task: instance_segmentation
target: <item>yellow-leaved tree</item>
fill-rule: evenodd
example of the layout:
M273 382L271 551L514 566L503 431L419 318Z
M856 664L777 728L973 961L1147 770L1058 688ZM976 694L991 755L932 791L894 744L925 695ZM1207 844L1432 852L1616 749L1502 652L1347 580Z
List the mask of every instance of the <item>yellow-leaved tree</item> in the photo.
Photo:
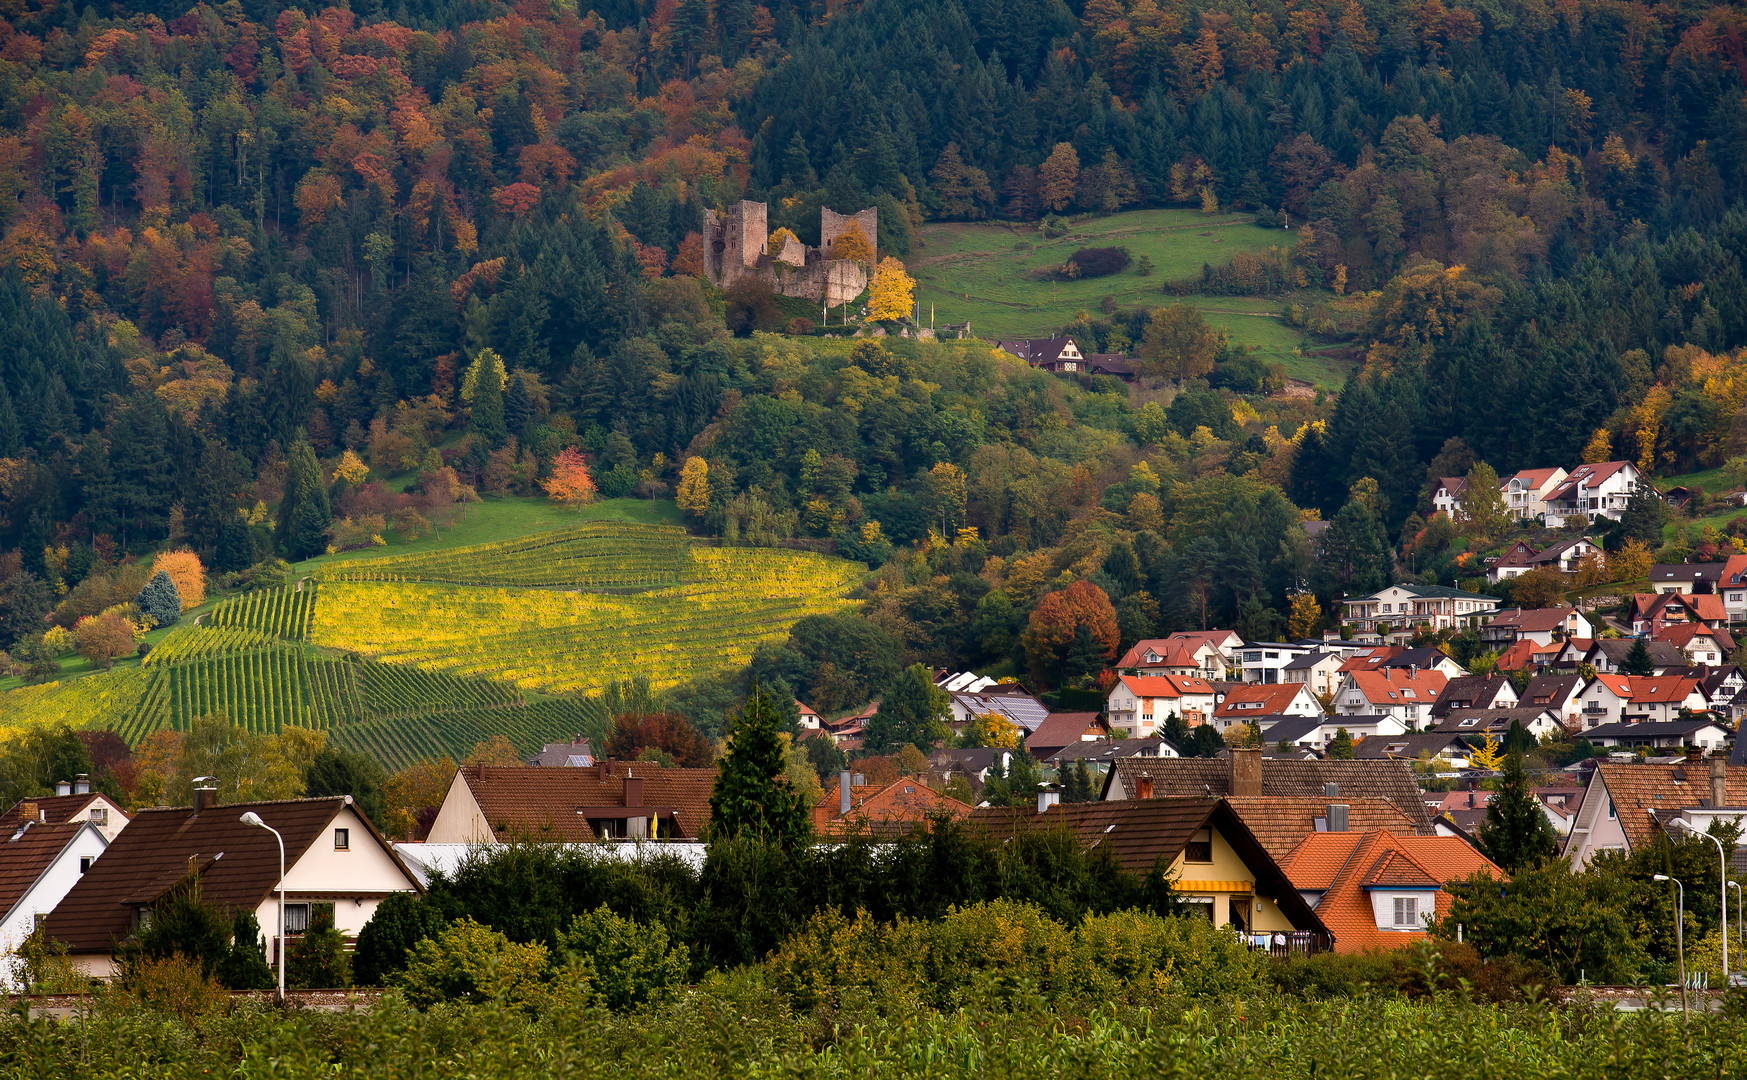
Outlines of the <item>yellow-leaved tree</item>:
M362 485L368 476L368 467L357 453L350 449L345 449L335 467L333 477L337 481L343 481L352 486Z
M893 320L909 316L912 311L912 299L916 283L906 272L903 263L894 257L889 256L880 261L869 288L869 319L874 321Z
M1324 614L1314 595L1308 592L1302 592L1292 595L1288 619L1288 632L1290 640L1299 641L1309 638Z
M967 728L967 745L1013 749L1017 749L1019 740L1019 730L1013 722L995 713L984 713L976 716Z
M153 571L163 570L168 574L176 588L183 612L198 606L204 601L206 592L204 570L198 556L191 550L184 548L156 555L153 560Z
M676 494L676 502L682 510L700 518L708 509L712 493L708 475L708 465L704 458L695 456L688 459L682 468Z
M1495 772L1502 766L1504 759L1498 736L1489 733L1484 736L1484 746L1471 751L1470 758L1475 767Z
M875 254L872 244L857 222L851 221L844 231L831 244L830 258L836 260L845 260L866 263L873 263Z
M1612 452L1611 440L1607 430L1598 428L1594 433L1582 453L1583 463L1590 464L1602 463L1611 460Z
M798 238L792 231L785 227L780 227L769 235L767 246L767 253L773 257L781 254L783 248L788 241L793 240L798 242Z

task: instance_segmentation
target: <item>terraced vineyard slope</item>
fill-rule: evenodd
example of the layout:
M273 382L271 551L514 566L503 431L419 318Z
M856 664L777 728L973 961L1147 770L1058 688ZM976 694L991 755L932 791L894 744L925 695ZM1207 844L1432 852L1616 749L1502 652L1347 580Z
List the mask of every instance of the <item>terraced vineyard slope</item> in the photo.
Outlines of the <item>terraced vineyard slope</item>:
M426 556L349 562L327 571L307 631L312 643L424 669L505 681L526 690L565 695L595 692L614 680L644 674L657 690L747 662L758 643L782 637L793 623L808 615L836 610L862 572L861 565L797 551L711 547L686 540L678 529L606 524ZM510 582L540 582L542 587L505 587ZM603 532L618 538L603 544Z

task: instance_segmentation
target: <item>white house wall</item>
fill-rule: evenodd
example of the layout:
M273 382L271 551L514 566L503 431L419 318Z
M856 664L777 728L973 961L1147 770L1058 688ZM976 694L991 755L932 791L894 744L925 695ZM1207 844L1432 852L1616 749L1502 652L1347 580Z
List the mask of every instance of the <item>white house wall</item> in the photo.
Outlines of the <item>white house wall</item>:
M427 835L427 843L489 844L496 842L496 838L462 773L458 770Z
M20 989L12 954L34 930L37 915L48 915L81 878L80 859L99 857L107 846L107 840L92 826L78 832L57 858L21 898L0 924L0 953L4 954L6 962L0 965L0 984L12 992Z

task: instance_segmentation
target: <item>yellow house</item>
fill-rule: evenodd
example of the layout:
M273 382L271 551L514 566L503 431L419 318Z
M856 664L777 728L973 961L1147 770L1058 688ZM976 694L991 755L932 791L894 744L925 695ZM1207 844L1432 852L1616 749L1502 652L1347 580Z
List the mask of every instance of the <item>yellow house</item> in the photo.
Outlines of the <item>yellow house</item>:
M1166 798L1061 805L1045 797L1037 808L994 808L978 811L973 820L998 835L1009 835L1020 829L1066 829L1088 846L1105 845L1125 868L1142 875L1159 866L1169 872L1179 897L1216 925L1228 926L1257 946L1276 952L1314 952L1327 950L1332 942L1327 928L1239 816L1222 797Z

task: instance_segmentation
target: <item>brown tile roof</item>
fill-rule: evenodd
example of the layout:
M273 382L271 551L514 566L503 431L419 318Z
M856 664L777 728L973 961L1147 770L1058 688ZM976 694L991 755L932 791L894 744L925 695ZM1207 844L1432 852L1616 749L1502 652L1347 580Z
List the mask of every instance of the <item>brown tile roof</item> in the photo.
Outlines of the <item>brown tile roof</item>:
M114 806L113 800L108 800L100 791L85 794L58 796L51 796L22 800L0 815L0 832L8 835L24 822L23 808L28 804L37 807L40 821L55 825L66 823L95 801L103 800ZM123 821L127 820L127 815L118 809Z
M1400 946L1426 938L1424 931L1378 930L1368 887L1436 889L1446 882L1485 870L1502 879L1502 872L1464 840L1454 837L1406 836L1373 830L1364 832L1320 833L1309 837L1284 861L1284 867L1297 889L1324 892L1315 910L1335 936L1335 951L1346 954ZM1453 898L1439 888L1432 898L1437 914L1447 915Z
M1490 708L1510 684L1509 679L1502 675L1480 676L1469 675L1450 679L1431 710L1432 717L1442 717L1454 708Z
M1299 930L1324 932L1323 925L1268 852L1224 799L1202 797L1056 805L1041 815L1033 806L977 809L969 818L971 826L984 828L997 837L1010 836L1023 829L1065 828L1089 847L1105 845L1125 868L1140 875L1150 871L1157 860L1174 861L1199 829L1210 825L1219 831L1254 876L1259 894L1271 897Z
M554 770L507 767L469 766L459 770L494 834L505 840L524 835L576 842L596 839L585 815L577 812L588 807L624 807L626 777L642 780L641 806L671 810L682 838L697 839L710 817L709 801L718 770L665 768L648 762L598 762L595 767Z
M935 815L944 814L954 818L964 818L972 812L972 806L935 791L919 778L901 778L877 789L869 785L852 785L850 789L852 806L847 818L840 815L840 788L834 784L813 810L813 825L820 833L835 833L849 831L865 826L876 835L894 832L903 832Z
M271 832L241 823L241 813L252 810L283 835L287 869L297 861L347 804L345 797L218 805L197 813L191 808L165 808L140 811L47 918L47 934L77 952L106 952L132 931L135 911L131 904L150 903L186 874L191 863L201 873L202 900L222 909L254 908L266 900L279 877L279 848ZM528 770L547 775L558 770Z
M1041 759L1062 748L1082 740L1082 735L1090 731L1096 731L1100 738L1108 735L1110 731L1108 724L1100 720L1100 714L1095 712L1057 712L1051 714L1032 732L1026 737L1026 746L1033 754Z
M1648 840L1657 826L1649 820L1648 809L1659 813L1706 805L1710 794L1709 777L1710 759L1696 763L1682 762L1659 764L1597 761L1585 798L1600 794L1595 784L1605 782L1607 795L1612 799L1619 824L1631 847L1635 849ZM1727 806L1747 806L1747 765L1727 765L1726 769L1725 802Z
M1537 609L1509 609L1498 613L1488 625L1495 628L1510 628L1522 633L1549 632L1563 627L1575 608L1566 605Z
M1734 641L1732 635L1725 629L1708 627L1700 623L1683 623L1662 627L1652 635L1655 640L1666 641L1683 650L1689 648L1693 639L1702 636L1712 637L1725 655L1734 651Z
M0 843L0 918L4 918L83 829L87 827L85 822L29 826L20 833L18 824L4 834L5 840Z
M1401 811L1418 829L1430 832L1431 820L1409 763L1402 761L1351 761L1263 759L1261 766L1262 796L1345 802L1373 798L1387 800ZM1231 762L1228 757L1214 758L1125 758L1115 761L1111 775L1119 778L1129 801L1135 799L1143 771L1151 780L1155 798L1174 796L1230 795ZM1326 784L1338 785L1338 796L1332 798L1324 794Z
M1214 687L1205 680L1197 676L1177 675L1135 676L1125 675L1118 678L1137 697L1168 699L1194 694L1212 696L1215 692Z
M1315 798L1262 796L1258 797L1228 797L1227 802L1270 854L1278 860L1286 858L1304 839L1317 833L1316 820L1325 817L1329 803L1349 805L1349 828L1355 830L1379 829L1402 835L1413 835L1416 823L1386 798Z

